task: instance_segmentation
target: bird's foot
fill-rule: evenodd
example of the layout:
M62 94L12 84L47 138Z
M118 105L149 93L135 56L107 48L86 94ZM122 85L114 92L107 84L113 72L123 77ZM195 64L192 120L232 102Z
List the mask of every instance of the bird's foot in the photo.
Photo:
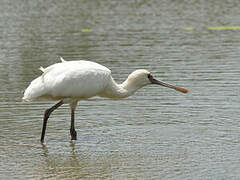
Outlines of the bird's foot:
M71 138L71 140L77 140L77 132L74 130L70 130Z

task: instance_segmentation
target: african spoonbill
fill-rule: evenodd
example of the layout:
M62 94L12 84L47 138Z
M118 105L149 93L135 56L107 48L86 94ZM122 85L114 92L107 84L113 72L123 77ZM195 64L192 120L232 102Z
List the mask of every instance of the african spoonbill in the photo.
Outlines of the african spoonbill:
M47 121L51 113L59 107L64 104L69 104L71 109L71 124L70 128L71 140L77 140L77 134L74 125L74 114L78 101L90 98L94 96L107 97L107 98L118 99L125 98L131 95L135 92L140 88L147 85L154 84L163 86L174 89L183 93L187 93L189 91L187 89L169 84L155 79L149 71L142 69L138 69L131 73L125 81L121 84L117 84L114 80L111 75L111 71L107 68L101 65L94 62L81 60L79 61L66 61L61 57L61 63L57 63L50 66L46 68L40 68L42 75L33 80L27 88L24 93L24 97L22 99L25 101L29 101L42 99L55 100L60 101L50 108L46 110L44 115L42 131L41 137L41 141L43 144L46 129Z

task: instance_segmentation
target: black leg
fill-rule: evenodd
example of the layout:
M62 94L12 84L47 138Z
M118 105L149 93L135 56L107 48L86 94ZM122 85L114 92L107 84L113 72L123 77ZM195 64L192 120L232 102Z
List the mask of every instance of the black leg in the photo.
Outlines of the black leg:
M63 101L62 100L56 104L49 109L46 110L44 115L43 124L41 137L41 141L42 143L44 142L44 138L46 129L47 121L51 113L63 104Z
M71 127L70 128L71 140L77 140L77 132L75 131L74 120L74 114L75 108L73 109L71 109Z

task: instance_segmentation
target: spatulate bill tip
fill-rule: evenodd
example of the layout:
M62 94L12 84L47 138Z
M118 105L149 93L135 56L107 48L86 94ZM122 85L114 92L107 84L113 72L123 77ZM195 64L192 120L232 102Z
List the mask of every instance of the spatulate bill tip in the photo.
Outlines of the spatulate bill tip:
M175 89L180 92L184 93L188 93L190 91L188 89L176 86Z

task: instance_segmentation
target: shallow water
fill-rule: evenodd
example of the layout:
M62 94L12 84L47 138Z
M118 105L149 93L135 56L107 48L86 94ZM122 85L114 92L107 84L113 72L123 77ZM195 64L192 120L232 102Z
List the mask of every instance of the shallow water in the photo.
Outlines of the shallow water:
M222 26L239 26L239 4L234 1L166 1L130 1L123 3L112 1L58 1L54 2L16 1L2 0L0 8L0 145L0 179L54 179L58 178L67 179L211 179L240 179L240 160L239 151L240 147L239 80L240 67L239 30L211 30L207 27ZM38 69L60 61L59 55L68 60L80 59L93 60L110 68L117 82L123 81L132 70L139 68L151 69L153 75L161 80L188 88L191 93L183 94L163 87L149 86L138 91L134 96L118 101L100 98L93 98L88 101L81 101L76 111L76 128L79 140L71 144L69 135L70 119L70 111L67 104L53 112L49 120L46 135L46 144L42 146L39 142L44 110L52 106L55 102L21 102L22 93L32 79L42 74Z

